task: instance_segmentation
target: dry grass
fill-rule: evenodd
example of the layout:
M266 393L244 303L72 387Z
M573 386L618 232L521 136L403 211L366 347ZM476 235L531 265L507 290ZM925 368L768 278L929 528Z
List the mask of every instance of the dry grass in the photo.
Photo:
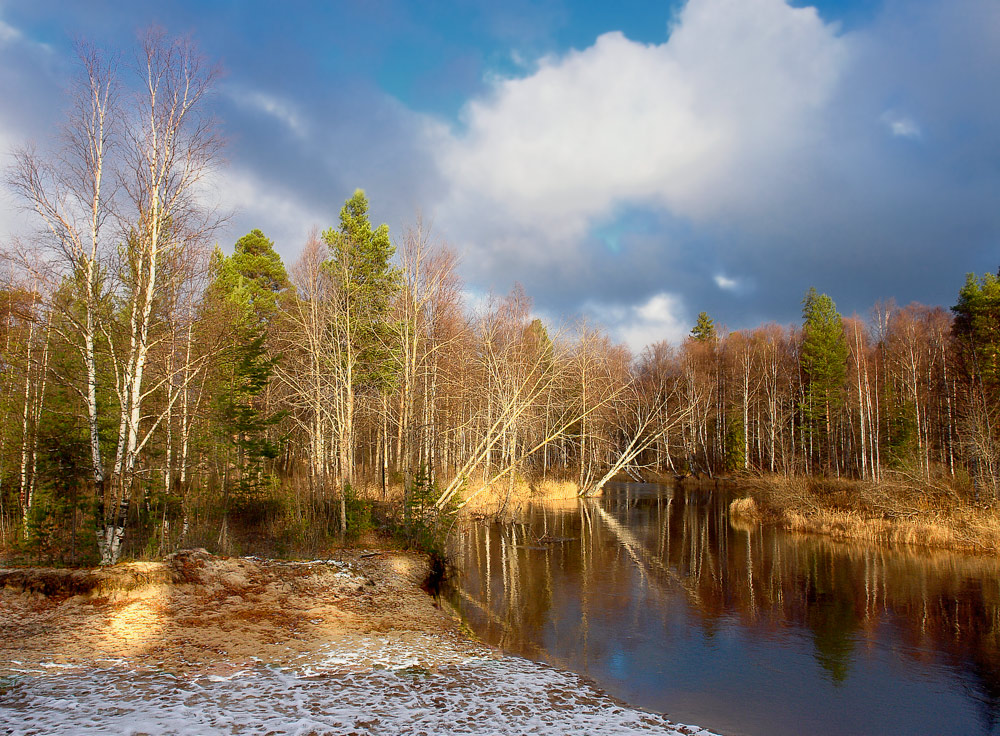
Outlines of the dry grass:
M116 566L112 568L85 569L22 568L0 569L0 589L5 588L24 593L36 593L55 598L77 595L94 596L133 591L150 585L164 584L171 581L170 571L162 566L147 562L134 562Z
M760 520L762 517L761 511L755 499L751 496L734 499L729 506L730 518L752 521Z
M515 515L524 509L529 502L542 500L549 501L570 499L577 500L579 487L574 481L549 480L533 482L518 478L513 485L503 481L488 487L478 486L468 490L462 495L467 500L462 507L462 511L471 515L503 518Z
M546 480L533 485L531 498L534 500L557 500L576 499L579 495L579 485L574 481L564 480L566 481Z
M880 483L837 479L767 477L757 478L749 483L750 496L732 501L730 508L733 518L763 520L776 523L790 530L824 534L837 539L853 539L879 543L905 544L981 552L1000 552L1000 510L997 506L974 503L941 479L923 479L901 474L886 476Z

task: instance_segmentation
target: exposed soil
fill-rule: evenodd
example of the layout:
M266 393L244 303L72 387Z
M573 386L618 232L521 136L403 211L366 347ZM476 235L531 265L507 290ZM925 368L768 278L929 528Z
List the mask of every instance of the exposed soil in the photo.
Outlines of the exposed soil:
M322 646L388 632L403 642L429 634L458 637L458 622L419 587L429 567L425 556L398 552L365 553L357 551L339 551L333 559L301 563L242 558L218 558L202 550L186 550L157 563L128 563L105 570L71 570L32 569L0 570L0 662L45 663L84 665L114 659L139 668L180 672L217 666L221 673L253 661L277 664L302 660Z

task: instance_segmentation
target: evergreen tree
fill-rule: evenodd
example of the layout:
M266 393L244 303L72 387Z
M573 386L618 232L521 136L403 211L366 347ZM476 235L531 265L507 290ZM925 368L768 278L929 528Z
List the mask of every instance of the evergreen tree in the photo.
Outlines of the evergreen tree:
M731 472L744 470L746 466L746 454L745 450L746 440L746 429L741 415L733 415L728 419L724 441L724 458L726 471Z
M716 328L713 321L706 312L702 311L699 314L695 325L689 333L691 338L698 342L707 343L714 342L717 338Z
M341 520L341 537L347 533L346 500L353 482L355 442L355 405L357 392L364 390L387 391L395 376L396 366L390 348L395 330L388 320L391 301L399 286L400 274L390 263L395 251L390 241L388 226L383 224L373 229L369 220L368 200L359 188L341 209L339 228L326 230L322 235L331 255L323 265L333 288L331 348L333 355L336 390L334 413L336 417Z
M279 357L270 353L267 342L271 326L279 311L279 297L290 288L286 271L271 241L257 228L237 241L233 255L227 258L218 250L213 254L209 304L220 308L228 322L229 342L223 354L221 383L214 402L218 422L223 434L236 451L235 480L227 476L226 491L235 490L237 499L241 503L259 499L261 489L267 482L264 471L264 460L276 458L279 448L270 436L270 431L283 417L285 412L270 412L262 398Z
M246 334L267 330L279 310L279 297L290 288L287 273L279 255L274 249L274 245L258 228L236 241L233 255L227 258L217 248L213 258L213 283L211 288L223 298L235 309L238 329Z
M961 436L978 494L982 488L995 498L1000 496L1000 275L986 274L978 280L971 272L960 292L958 302L952 309L955 315L953 331L957 361L964 376L966 399L962 413Z
M1000 387L1000 275L986 274L978 280L971 272L960 292L958 302L952 309L955 315L953 333L959 344L959 353L968 375L977 377L989 392Z
M539 356L539 364L546 369L551 365L554 352L554 347L547 329L541 319L536 318L529 323L524 332L526 344L530 351L535 355Z
M813 286L807 293L803 301L803 339L801 351L801 363L806 382L803 411L812 431L830 439L831 421L834 413L842 404L849 352L841 315L837 312L835 303L827 294L819 294ZM832 460L832 448L828 454L828 465Z
M383 384L390 380L389 327L387 320L391 301L399 287L400 275L390 262L396 251L390 240L388 226L383 223L373 230L369 218L369 205L363 190L357 189L341 210L339 228L326 230L322 236L330 251L330 257L325 266L334 283L338 300L337 309L342 335L351 341L350 351L355 357L358 371L354 377L356 382Z

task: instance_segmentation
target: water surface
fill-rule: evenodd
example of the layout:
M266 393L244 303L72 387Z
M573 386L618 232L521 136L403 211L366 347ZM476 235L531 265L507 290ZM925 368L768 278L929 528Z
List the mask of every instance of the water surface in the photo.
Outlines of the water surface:
M599 500L535 505L513 526L471 524L458 532L452 551L462 574L453 598L474 630L488 643L583 674L620 699L679 720L734 734L1000 734L1000 563L992 557L848 544L729 520L727 492L645 484L617 484Z

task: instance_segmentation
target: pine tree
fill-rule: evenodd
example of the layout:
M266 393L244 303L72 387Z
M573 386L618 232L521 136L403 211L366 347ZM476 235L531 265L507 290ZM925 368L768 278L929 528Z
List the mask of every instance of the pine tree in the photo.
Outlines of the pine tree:
M391 301L399 287L400 273L390 262L396 251L390 240L388 227L385 223L373 230L369 218L369 205L363 190L357 189L341 210L339 228L326 230L322 236L330 251L330 257L325 266L336 288L339 314L345 334L349 334L361 374L354 377L361 383L383 383L390 379L391 366L390 355L387 349L389 328L387 320Z
M713 342L717 339L716 329L713 321L705 311L699 313L696 324L689 333L691 338L698 342L706 343Z
M1000 272L996 275L988 273L978 279L971 272L960 292L958 302L952 309L955 315L953 333L959 343L960 355L969 375L976 375L988 389L996 389L1000 384Z
M828 449L827 462L832 465L833 453L831 432L833 416L842 404L849 352L844 331L842 317L837 311L834 301L827 294L818 294L815 288L810 288L803 301L803 339L801 353L801 363L806 382L803 411L814 437L818 435L827 440Z
M338 464L340 479L341 536L346 535L346 499L354 480L355 411L356 394L363 389L385 391L395 375L396 365L389 348L395 330L388 322L390 303L401 282L399 273L390 263L395 251L390 241L388 227L384 223L373 230L370 222L368 200L359 188L341 209L339 229L329 228L322 236L331 254L323 266L331 281L333 290L331 345L334 356L333 370L337 387L335 409L338 439Z
M261 489L267 485L264 462L277 456L279 448L269 435L271 428L280 422L286 412L270 412L263 399L279 356L271 354L267 343L272 323L279 312L279 296L290 288L286 271L271 241L258 229L237 240L233 255L227 258L218 249L213 256L211 269L214 277L209 289L209 304L220 309L228 321L229 342L222 356L222 375L214 403L217 421L222 434L236 451L235 478L227 478L226 492L235 491L237 501L242 504L260 500Z

